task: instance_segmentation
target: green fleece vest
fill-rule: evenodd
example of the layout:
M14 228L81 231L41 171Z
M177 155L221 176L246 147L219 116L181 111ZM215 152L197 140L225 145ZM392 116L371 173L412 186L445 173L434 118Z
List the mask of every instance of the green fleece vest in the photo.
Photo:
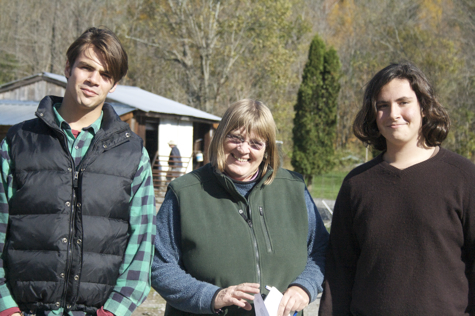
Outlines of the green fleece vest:
M267 294L266 285L275 286L282 292L300 275L306 266L307 256L308 219L304 195L304 182L298 174L280 168L275 179L270 185L264 185L265 180L272 174L271 170L258 182L249 195L247 200L237 192L233 182L227 177L217 172L209 164L172 182L169 187L175 194L180 205L181 225L181 242L182 256L185 270L197 279L224 288L246 282L260 283L261 293ZM225 309L225 315L254 315L254 310L248 313L242 309L231 307ZM167 306L166 315L191 315Z

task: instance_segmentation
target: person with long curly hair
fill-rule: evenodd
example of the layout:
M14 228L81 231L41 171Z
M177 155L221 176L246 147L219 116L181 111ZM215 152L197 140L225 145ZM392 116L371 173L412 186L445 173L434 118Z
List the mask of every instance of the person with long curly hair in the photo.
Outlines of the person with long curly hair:
M423 72L409 62L390 65L378 72L366 86L362 107L356 117L353 128L356 136L365 143L382 152L379 156L351 171L342 184L335 206L327 255L324 289L319 314L326 315L473 315L475 311L475 271L474 267L475 251L475 165L468 160L440 146L447 136L450 124L448 115L437 99L434 90Z

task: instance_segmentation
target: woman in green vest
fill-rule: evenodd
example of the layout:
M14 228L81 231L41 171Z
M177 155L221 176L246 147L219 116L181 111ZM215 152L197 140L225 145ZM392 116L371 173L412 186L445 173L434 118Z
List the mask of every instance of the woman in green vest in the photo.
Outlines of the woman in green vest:
M270 286L274 286L284 294L279 306L278 316L283 316L295 311L301 315L303 309L322 291L325 252L328 240L328 235L317 209L300 175L279 167L279 157L276 145L276 128L271 112L262 102L251 100L242 100L231 105L224 115L212 140L209 151L210 163L197 170L172 181L157 217L158 232L155 241L156 248L152 270L152 285L167 301L165 315L189 315L218 313L228 315L255 315L253 304L254 295L260 293L266 295Z

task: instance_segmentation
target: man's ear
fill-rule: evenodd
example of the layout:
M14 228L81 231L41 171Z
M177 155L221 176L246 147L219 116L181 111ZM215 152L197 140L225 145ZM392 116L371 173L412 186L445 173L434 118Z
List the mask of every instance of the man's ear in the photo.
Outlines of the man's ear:
M110 93L114 92L116 88L118 83L116 82L110 90L109 93Z
M67 61L65 66L64 73L64 74L67 79L69 79L70 75L71 75L71 71L69 61Z

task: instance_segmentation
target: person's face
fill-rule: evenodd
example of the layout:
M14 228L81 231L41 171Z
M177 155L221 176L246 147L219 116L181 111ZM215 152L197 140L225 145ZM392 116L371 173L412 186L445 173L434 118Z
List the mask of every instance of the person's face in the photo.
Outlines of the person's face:
M412 89L408 80L404 79L393 79L381 89L377 99L377 116L376 120L378 128L381 134L386 140L388 150L401 148L407 146L417 146L419 139L422 123L422 116L419 102L415 93Z
M224 142L225 166L225 171L229 176L235 180L242 181L250 180L257 171L259 166L263 160L264 154L266 149L266 145L265 141L253 133L252 132L249 136L244 129L234 130L227 135Z
M108 93L114 91L116 86L112 77L105 69L105 62L99 52L93 45L81 52L72 66L67 62L65 69L65 75L68 80L66 88L65 98L73 102L83 110L88 111L93 110L99 106L102 107Z

